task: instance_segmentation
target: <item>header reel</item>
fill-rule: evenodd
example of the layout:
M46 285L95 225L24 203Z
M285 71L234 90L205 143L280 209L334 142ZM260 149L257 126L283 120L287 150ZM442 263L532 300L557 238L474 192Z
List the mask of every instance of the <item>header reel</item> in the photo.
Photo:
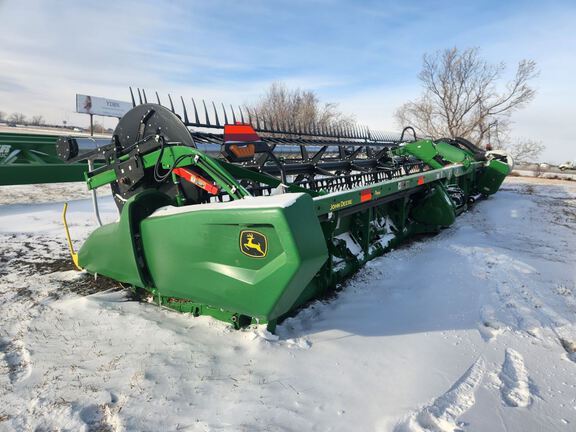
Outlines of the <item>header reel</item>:
M105 167L87 173L91 178L113 166L117 178L111 185L115 201L120 210L129 197L146 189L156 189L173 198L179 196L188 203L207 203L214 197L220 202L229 198L215 185L201 168L181 168L159 164L144 169L142 156L160 148L160 157L169 147L182 146L198 149L227 163L238 165L250 171L276 177L285 186L292 184L295 189L305 189L317 194L341 190L422 170L421 161L405 156L393 157L390 150L404 141L404 132L397 137L371 131L367 128L330 127L311 124L307 126L282 124L271 119L260 118L246 109L238 108L240 122L232 106L230 118L236 123L228 124L228 113L222 104L222 112L225 123L221 123L215 103L212 120L203 101L205 118L202 123L194 102L194 121L189 121L188 112L182 98L183 117L175 112L171 99L171 109L146 102L136 106L121 119L113 134L112 142L90 151L78 152L79 139L62 138L58 144L58 153L66 161L89 160L104 161ZM270 194L273 188L269 184L245 179L240 183L256 196ZM205 129L223 129L223 133L206 132ZM138 90L138 96L146 98L145 92ZM256 124L241 123L244 118ZM187 127L202 128L190 132Z

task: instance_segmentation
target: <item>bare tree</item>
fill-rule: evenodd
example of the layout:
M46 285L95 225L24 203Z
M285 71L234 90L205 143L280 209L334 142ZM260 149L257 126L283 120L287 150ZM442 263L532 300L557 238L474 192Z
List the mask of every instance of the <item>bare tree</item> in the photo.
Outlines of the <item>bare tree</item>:
M519 62L514 78L504 84L502 77L506 67L503 63L491 64L480 57L478 48L471 48L461 51L455 48L424 55L422 70L418 77L423 86L424 93L419 99L405 103L396 112L396 118L401 126L410 125L422 134L437 137L463 137L480 144L486 144L489 138L499 140L498 132L504 133L509 129L510 116L513 112L523 107L534 98L535 91L528 83L537 75L536 64L533 60L523 60Z
M4 121L6 117L6 113L2 111L0 111L0 121Z
M321 103L315 92L298 89L289 89L284 83L274 82L257 103L247 107L252 114L258 117L261 124L264 120L268 125L272 123L280 128L303 127L314 125L322 127L333 126L350 126L355 124L354 117L345 115L339 111L336 103Z
M101 134L106 132L106 128L100 123L98 122L94 122L93 127L93 132L96 133Z
M24 114L15 112L10 115L9 121L18 124L25 124L26 118L26 117Z
M545 147L541 142L529 139L518 139L513 143L508 145L504 145L503 148L511 155L515 162L524 163L537 162L539 157L545 148Z
M37 115L32 117L30 124L33 125L37 126L45 124L45 122L42 115Z

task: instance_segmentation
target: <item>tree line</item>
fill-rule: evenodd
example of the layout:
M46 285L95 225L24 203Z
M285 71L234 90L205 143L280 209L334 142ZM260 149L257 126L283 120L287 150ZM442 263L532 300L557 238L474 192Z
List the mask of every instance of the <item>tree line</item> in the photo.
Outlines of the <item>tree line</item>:
M29 120L25 114L17 112L15 112L9 115L2 111L0 111L0 122L7 122L13 124L25 125L38 126L48 126L43 116L39 115L32 116ZM108 132L108 129L102 124L96 121L95 121L93 125L93 129L94 133L101 134ZM67 122L63 121L64 128L67 126ZM71 128L73 126L68 126Z
M412 101L408 101L396 110L395 117L398 127L412 126L420 136L437 139L463 137L485 148L504 149L518 162L535 161L546 147L536 140L513 137L511 133L512 115L529 104L534 98L536 93L531 83L538 73L534 60L520 60L512 77L509 81L504 80L506 65L502 63L491 63L482 57L478 48L464 49L452 48L424 55L422 67L418 76L422 89L422 96ZM322 103L314 91L287 88L283 83L273 83L260 100L248 107L253 113L262 118L279 120L286 123L307 124L313 123L323 126L356 125L355 117L341 113L335 103Z
M15 112L7 116L6 112L0 111L0 121L6 121L10 123L28 125L32 125L36 126L45 125L45 121L42 115L38 115L33 116L27 121L27 116L22 113Z

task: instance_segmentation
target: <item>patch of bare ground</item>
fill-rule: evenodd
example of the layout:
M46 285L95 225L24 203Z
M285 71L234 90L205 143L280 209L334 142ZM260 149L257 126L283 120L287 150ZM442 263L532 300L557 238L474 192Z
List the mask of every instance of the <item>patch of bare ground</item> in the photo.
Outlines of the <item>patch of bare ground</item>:
M114 289L122 289L121 285L117 282L102 276L95 277L86 273L78 273L77 277L57 277L61 273L72 272L76 270L70 257L67 253L67 248L64 240L59 238L45 237L40 239L32 235L10 235L0 236L0 240L6 247L6 252L0 256L0 282L14 279L15 274L19 276L16 280L25 281L31 277L49 280L56 280L61 288L57 291L51 291L50 296L58 298L67 293L75 293L79 295L88 295L103 291ZM27 286L19 284L8 283L10 290L16 291L18 296L26 296L32 298L32 294Z
M538 177L531 177L510 175L505 179L504 184L526 184L549 185L559 185L566 186L572 188L576 191L576 185L574 181L565 179L557 178L557 179Z
M85 273L81 273L78 278L64 279L64 278L58 280L62 290L50 292L50 297L57 299L68 293L73 293L84 296L108 290L119 290L123 288L119 282L103 276L93 277L95 276ZM56 273L72 271L76 270L69 258L63 259L48 260L41 262L36 261L32 262L20 259L14 260L11 265L18 268L18 271L28 275L50 276Z

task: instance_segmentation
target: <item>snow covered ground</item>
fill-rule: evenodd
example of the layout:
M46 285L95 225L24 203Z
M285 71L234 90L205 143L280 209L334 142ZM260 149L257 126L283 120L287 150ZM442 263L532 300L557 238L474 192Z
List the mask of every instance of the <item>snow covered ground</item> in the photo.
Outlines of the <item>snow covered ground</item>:
M0 431L425 431L574 431L576 422L576 184L510 178L502 191L459 218L453 227L436 236L406 246L368 264L331 301L315 303L278 327L278 338L259 328L236 331L213 319L180 314L135 301L112 283L71 271L60 220L61 202L68 197L73 198L68 216L76 245L95 227L83 185L58 185L40 192L32 187L0 187L0 252ZM102 210L107 221L116 218L112 201L105 198Z

